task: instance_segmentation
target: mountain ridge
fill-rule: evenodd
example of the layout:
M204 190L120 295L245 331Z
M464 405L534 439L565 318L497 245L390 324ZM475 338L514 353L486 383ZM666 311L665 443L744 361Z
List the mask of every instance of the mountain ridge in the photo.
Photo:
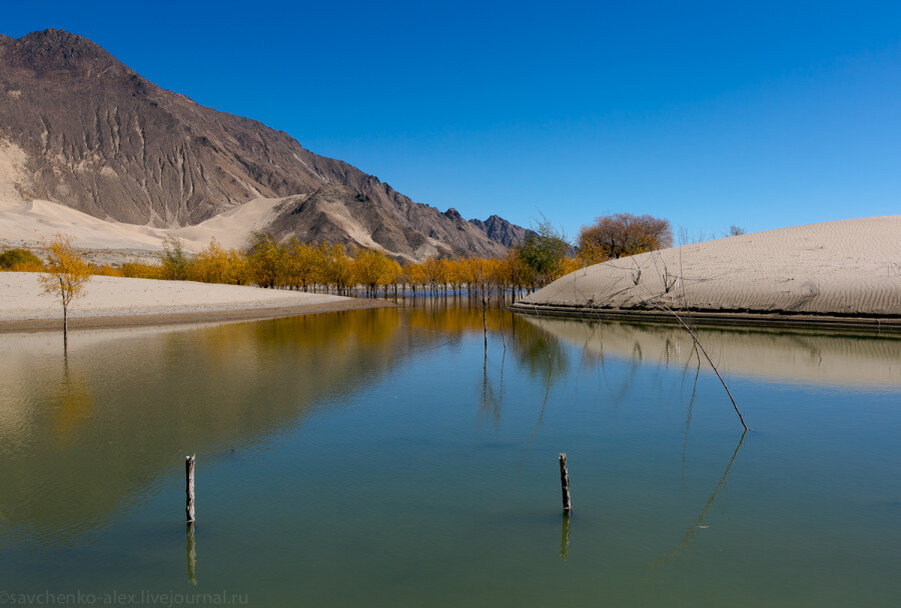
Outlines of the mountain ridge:
M291 136L254 120L202 106L181 94L168 91L147 80L91 40L65 31L49 29L18 38L0 37L0 193L15 202L37 199L59 203L101 219L164 228L192 226L258 198L305 197L306 203L296 205L272 219L271 232L282 238L320 239L379 248L398 258L417 259L433 256L502 256L510 245L494 239L479 225L466 221L453 208L446 211L410 200L391 186L341 160L324 157L307 150Z

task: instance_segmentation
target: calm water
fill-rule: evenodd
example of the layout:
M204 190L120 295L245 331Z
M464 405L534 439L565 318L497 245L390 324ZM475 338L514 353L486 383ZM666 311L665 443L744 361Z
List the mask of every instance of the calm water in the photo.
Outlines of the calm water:
M0 335L0 603L8 593L145 594L145 605L166 605L155 593L173 593L169 603L200 602L193 594L220 593L253 606L896 606L901 587L901 340L860 336L715 330L702 334L753 430L744 434L715 376L698 363L690 342L673 327L531 319L491 310L487 350L483 346L481 311L421 300L417 306L198 328L74 332L66 366L57 334ZM187 538L184 520L183 458L197 452L197 521L193 546ZM574 506L570 521L561 516L557 453L568 452Z

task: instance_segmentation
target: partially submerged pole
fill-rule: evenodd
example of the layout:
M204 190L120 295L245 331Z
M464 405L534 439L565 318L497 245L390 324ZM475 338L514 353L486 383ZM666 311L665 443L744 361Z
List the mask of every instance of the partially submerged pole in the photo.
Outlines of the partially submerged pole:
M189 524L195 522L195 502L194 483L195 455L185 456L186 474L186 517Z
M568 513L571 511L571 506L570 487L567 466L567 457L566 453L560 453L558 458L559 462L561 482L563 510Z

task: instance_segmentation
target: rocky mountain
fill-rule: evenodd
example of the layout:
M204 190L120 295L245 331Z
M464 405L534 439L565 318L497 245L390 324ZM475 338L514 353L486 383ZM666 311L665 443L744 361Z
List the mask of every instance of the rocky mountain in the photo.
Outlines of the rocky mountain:
M398 258L419 259L435 255L501 256L522 229L493 216L484 225L466 221L453 208L445 212L412 200L345 162L316 155L285 133L267 127L259 122L204 107L181 95L163 89L146 80L90 40L52 28L16 39L0 35L0 204L40 199L62 204L101 219L164 228L193 225L230 211L254 199L280 199L266 228L283 237L295 235L304 240L321 240L380 247Z
M483 232L492 240L501 243L506 247L511 248L522 244L531 235L538 236L534 231L516 225L496 215L492 215L485 221L474 219L468 221Z

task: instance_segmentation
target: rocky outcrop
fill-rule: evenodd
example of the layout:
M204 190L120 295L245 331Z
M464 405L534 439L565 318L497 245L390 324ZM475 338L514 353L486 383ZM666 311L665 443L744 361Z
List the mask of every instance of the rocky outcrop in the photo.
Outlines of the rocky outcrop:
M496 215L492 215L485 221L474 219L468 220L474 225L487 235L490 239L510 248L520 245L531 235L538 236L534 231L516 225Z

